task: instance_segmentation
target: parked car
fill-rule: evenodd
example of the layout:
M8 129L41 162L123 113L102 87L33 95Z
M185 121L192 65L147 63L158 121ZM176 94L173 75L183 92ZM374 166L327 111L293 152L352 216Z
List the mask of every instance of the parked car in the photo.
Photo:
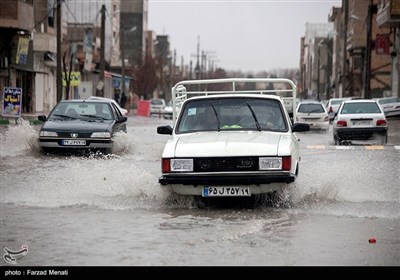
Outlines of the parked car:
M395 116L400 116L400 98L398 97L387 97L385 98L378 98L377 100L379 104L382 108L384 112L386 117Z
M304 122L309 124L311 129L320 129L325 131L325 132L329 130L329 117L326 109L321 102L316 101L312 100L304 100L297 105L296 112L296 122Z
M173 109L172 100L170 100L164 108L163 115L164 118L167 119L172 119L173 117Z
M126 125L127 117L122 115L118 108L113 102L105 100L62 100L53 108L48 117L44 115L38 116L38 119L43 122L39 134L39 145L44 152L87 152L99 150L109 154L112 151L113 143L113 138L118 131L127 132Z
M331 123L335 117L336 112L337 114L338 109L343 101L346 100L355 100L362 99L361 97L357 96L348 96L350 97L334 98L329 99L325 106L327 110L330 120Z
M337 113L338 109L343 101L347 99L345 98L330 98L328 102L326 106L326 107L329 117L330 122L334 121L335 115Z
M339 107L337 115L334 120L333 127L333 138L336 145L341 145L344 141L359 140L376 140L381 144L387 144L387 128L388 130L387 121L384 112L375 100L360 99L358 100L349 100L343 101L342 105Z
M165 100L163 99L151 99L150 102L150 116L155 115L161 116L163 115L163 111L166 105Z
M176 90L185 87L198 89L197 85L206 87L210 84L228 84L230 88L236 88L231 85L237 82L260 83L262 79L218 79L212 80L181 81L172 88L172 96L179 101L183 101L179 114L173 125L161 126L157 127L157 133L171 135L162 153L162 176L158 179L161 186L169 187L178 194L205 198L226 196L235 197L279 193L295 180L298 174L300 159L298 139L294 132L309 131L309 125L297 123L292 125L289 115L280 96L258 93L243 93L239 90L234 90L224 93L213 93L212 90L204 91L204 96L191 97L190 92L185 89L186 94L182 95ZM263 79L267 83L280 83L284 80L295 94L295 85L289 80L283 79Z
M128 110L124 108L121 107L116 100L109 98L102 97L96 96L92 96L87 99L89 100L105 100L113 103L119 110L123 116L128 116Z

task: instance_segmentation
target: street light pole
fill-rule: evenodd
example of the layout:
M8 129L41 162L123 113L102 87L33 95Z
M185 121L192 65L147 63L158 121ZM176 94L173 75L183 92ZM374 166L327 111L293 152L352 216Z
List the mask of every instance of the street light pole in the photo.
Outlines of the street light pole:
M125 28L122 26L120 30L121 48L121 90L121 94L123 93L127 94L125 92L125 78L126 74L125 59ZM132 32L136 30L136 26L135 26L128 30L128 32Z
M317 53L318 57L317 62L317 101L319 101L320 83L320 44L319 42L317 46L318 50Z
M62 88L63 90L62 83L62 66L61 53L62 45L61 47L62 42L61 37L62 36L61 31L61 0L57 0L57 6L56 13L57 20L56 18L57 30L57 59L56 80L56 94L57 102L61 101L62 99Z
M104 96L104 88L105 78L104 74L105 70L105 15L106 9L105 5L102 5L101 12L101 33L100 35L101 39L100 58L100 66L99 83L103 83L102 84L98 89L97 96Z
M124 32L125 34L125 29L123 28L121 28L121 36L120 34L121 40L121 47L122 45L121 52L121 67L122 65L121 74L121 94L125 92L125 37Z

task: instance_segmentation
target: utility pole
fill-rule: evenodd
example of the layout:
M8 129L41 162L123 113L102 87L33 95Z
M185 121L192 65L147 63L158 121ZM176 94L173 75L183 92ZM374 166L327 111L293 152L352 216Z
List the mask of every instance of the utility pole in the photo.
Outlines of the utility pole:
M99 87L97 92L97 96L104 96L104 84L105 58L105 15L106 9L105 5L102 5L101 12L101 38L100 57L100 68L99 81L100 87Z
M320 52L321 54L320 49L320 43L318 43L317 46L317 57L318 55L317 62L317 101L320 101L319 96L320 98Z
M132 32L136 30L136 26L135 26L128 30L125 29L125 26L122 25L120 29L120 35L121 44L120 42L121 60L121 94L124 93L126 94L125 89L126 91L125 85L126 87L125 80L126 73L125 58L125 32Z
M349 1L345 0L342 0L342 7L344 7L344 18L343 29L343 33L342 60L342 72L341 79L342 89L341 93L339 90L339 96L335 96L338 97L344 97L345 95L347 84L347 55L347 39L348 19L348 11Z
M125 30L123 26L120 31L121 43L121 67L122 65L121 74L121 94L125 92L125 34Z
M57 103L62 100L62 70L61 49L61 1L63 0L57 0L56 16L57 32L57 58L56 79L56 85L57 83L56 90L56 95Z
M197 63L196 61L195 71L196 79L199 79L200 77L200 69L201 71L199 62L200 50L200 36L198 36L197 51Z
M371 55L372 45L371 47L372 39L372 28L373 6L373 0L370 0L370 2L368 6L367 23L366 45L364 59L364 92L363 97L367 99L371 97L370 94L370 83L371 77L370 73L371 67Z

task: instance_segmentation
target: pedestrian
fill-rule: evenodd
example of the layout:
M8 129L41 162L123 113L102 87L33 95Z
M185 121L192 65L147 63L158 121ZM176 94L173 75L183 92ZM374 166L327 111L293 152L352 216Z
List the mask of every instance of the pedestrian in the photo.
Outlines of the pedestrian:
M131 91L128 96L127 104L127 108L126 109L128 110L128 114L129 116L130 112L133 100L133 95Z
M26 96L25 105L24 103L25 107L25 112L28 113L32 110L30 110L31 108L32 97L32 93L29 89Z
M123 108L125 108L125 106L127 102L127 97L125 93L126 92L122 92L122 94L120 100L120 106Z
M119 90L118 89L114 89L114 100L119 104L120 103L120 99Z

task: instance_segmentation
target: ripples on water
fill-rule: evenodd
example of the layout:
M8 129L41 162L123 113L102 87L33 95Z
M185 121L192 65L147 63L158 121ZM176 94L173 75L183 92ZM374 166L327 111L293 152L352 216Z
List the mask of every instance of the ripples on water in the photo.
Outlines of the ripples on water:
M149 209L189 209L196 208L196 202L190 197L175 195L168 190L159 186L158 181L160 174L160 158L165 142L169 139L164 135L156 135L154 123L128 127L128 134L121 133L116 136L112 155L96 154L82 157L45 155L41 153L38 144L38 128L22 120L18 125L0 127L0 150L1 154L0 173L2 195L1 202L44 207L95 207L114 210ZM335 182L338 171L333 171L316 179L315 174L322 170L306 169L312 165L305 163L293 188L288 192L293 203L290 208L284 207L280 210L294 213L310 211L339 215L353 214L355 206L356 215L367 216L399 216L398 205L385 200L371 187L363 183L351 182L345 187ZM352 184L359 188L364 188L363 192L351 191ZM270 203L261 203L258 208L273 207ZM371 201L376 204L377 210L369 210ZM335 206L339 203L343 205L339 210Z

